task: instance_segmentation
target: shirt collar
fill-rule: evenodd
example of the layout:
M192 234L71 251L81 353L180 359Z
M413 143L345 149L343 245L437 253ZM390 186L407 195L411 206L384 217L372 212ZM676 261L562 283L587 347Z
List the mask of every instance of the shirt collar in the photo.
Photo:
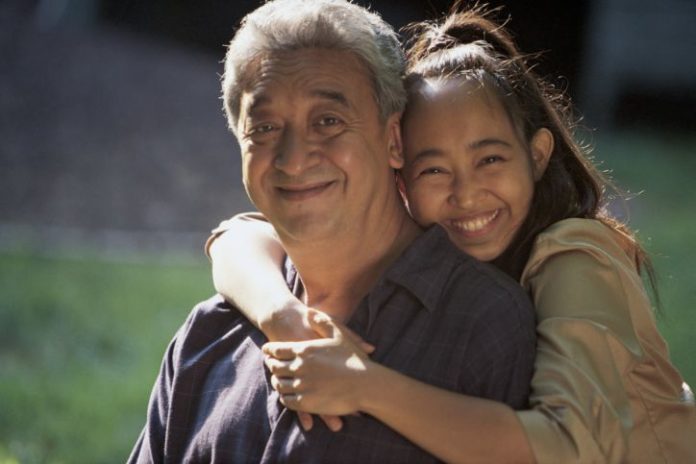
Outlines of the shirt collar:
M417 238L388 269L378 283L376 289L382 298L376 295L375 302L378 307L394 290L380 291L382 287L387 288L397 286L409 292L418 299L425 309L431 312L437 309L447 282L451 276L455 267L459 265L465 260L475 260L461 251L450 241L445 230L440 225L434 225Z
M414 240L406 249L388 268L367 296L368 310L367 319L367 327L371 327L381 307L398 287L412 294L429 313L435 311L439 305L445 285L456 266L461 264L463 260L475 260L461 251L449 240L445 230L440 225L434 225ZM301 282L290 259L286 256L285 269L286 280L291 290L298 296L301 292Z

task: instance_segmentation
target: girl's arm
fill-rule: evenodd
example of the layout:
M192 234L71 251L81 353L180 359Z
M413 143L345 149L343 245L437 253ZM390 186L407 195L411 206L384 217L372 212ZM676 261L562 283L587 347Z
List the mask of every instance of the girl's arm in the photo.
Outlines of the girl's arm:
M281 402L291 409L317 413L344 415L360 411L371 415L440 459L449 462L536 462L523 429L513 410L508 406L498 402L464 395L428 385L371 361L344 331L344 326L319 313L311 312L309 319L313 329L328 338L304 342L288 343L277 342L265 344L264 350L268 356L266 363L272 373L272 384L281 395Z
M284 264L285 253L272 227L261 214L242 214L224 222L209 240L207 247L212 263L213 280L215 288L225 299L233 304L258 328L271 340L305 340L316 338L317 334L311 330L306 319L307 309L289 290L281 271Z

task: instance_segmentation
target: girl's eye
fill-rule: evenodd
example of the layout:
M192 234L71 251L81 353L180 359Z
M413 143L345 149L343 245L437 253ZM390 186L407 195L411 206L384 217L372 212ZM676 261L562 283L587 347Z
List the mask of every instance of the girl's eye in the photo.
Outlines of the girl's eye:
M418 175L421 176L431 175L442 174L444 173L444 170L440 168L436 167L432 167L421 170Z
M490 155L481 159L480 164L484 165L493 164L504 160L503 159L502 157L498 155Z

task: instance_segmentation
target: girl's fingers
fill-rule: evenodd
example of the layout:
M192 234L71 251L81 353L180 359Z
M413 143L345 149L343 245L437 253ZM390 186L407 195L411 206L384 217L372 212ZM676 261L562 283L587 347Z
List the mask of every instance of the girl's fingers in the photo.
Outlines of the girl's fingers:
M293 361L285 361L279 360L271 357L267 357L263 360L265 364L271 373L278 377L292 377L292 374L296 371L293 368Z
M310 308L308 311L308 320L312 329L323 338L333 338L336 334L336 326L328 315L319 311Z
M286 394L280 394L280 402L287 408L292 410L296 410L300 408L302 399L302 395L297 393L290 393Z
M343 421L339 416L327 415L320 415L322 420L331 431L336 432L340 431L343 425Z
M313 425L313 418L311 414L305 412L299 411L297 411L298 418L301 426L302 426L303 430L308 431L312 429Z
M359 347L367 354L371 353L376 349L373 345L365 341L353 331L345 325L333 320L327 314L311 309L310 308L308 315L309 320L313 330L325 338L333 338L340 334L348 339Z
M375 350L375 346L365 341L357 334L351 329L346 326L342 326L341 329L346 337L350 339L354 343L360 347L365 353L370 354Z
M297 352L296 347L297 343L293 342L269 342L263 345L262 349L265 354L281 360L289 360L295 357Z
M299 393L298 392L301 386L301 381L295 378L289 377L284 378L273 375L271 378L271 383L274 390L281 394Z

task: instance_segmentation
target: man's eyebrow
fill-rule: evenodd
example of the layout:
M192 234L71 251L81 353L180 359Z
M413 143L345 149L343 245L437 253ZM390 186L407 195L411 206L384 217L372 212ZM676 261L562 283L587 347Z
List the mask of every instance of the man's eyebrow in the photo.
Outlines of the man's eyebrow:
M266 104L270 103L270 99L267 95L261 94L251 95L250 101L247 107L247 113L251 113L259 107Z
M342 92L338 91L323 89L316 89L311 91L310 92L310 96L335 102L347 108L351 108L349 102L346 96Z
M350 108L350 104L346 96L342 92L338 91L322 89L317 89L309 92L309 96L337 103L346 108ZM247 112L250 113L262 106L271 103L271 97L262 93L251 96L250 101L247 107Z

